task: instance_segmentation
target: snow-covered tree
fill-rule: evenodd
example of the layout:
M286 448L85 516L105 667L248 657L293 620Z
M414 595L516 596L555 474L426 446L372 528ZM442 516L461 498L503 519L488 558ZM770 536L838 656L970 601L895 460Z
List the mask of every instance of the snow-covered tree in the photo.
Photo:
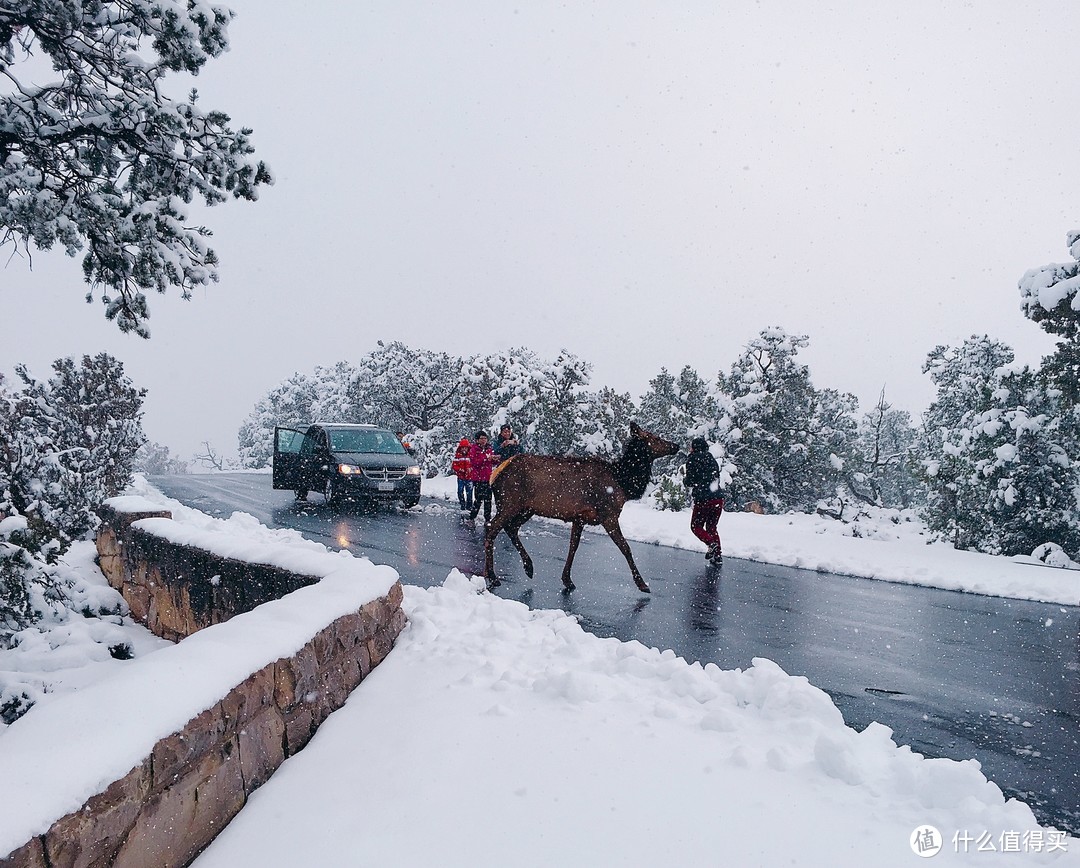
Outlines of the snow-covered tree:
M1027 271L1019 282L1022 310L1027 317L1040 325L1045 331L1060 338L1057 347L1052 355L1043 360L1042 373L1060 393L1068 406L1080 406L1080 291L1080 231L1072 231L1067 234L1067 245L1073 262L1058 264L1051 264Z
M98 524L95 509L106 498L119 493L130 480L135 453L145 440L141 428L142 402L146 391L134 387L117 359L103 354L84 357L79 365L72 358L54 361L52 377L47 381L36 380L22 365L15 369L22 385L17 391L0 381L0 646L47 608L59 604L63 593L53 564L71 542L92 532Z
M662 367L658 374L649 381L649 389L641 396L638 423L643 428L666 438L671 439L683 433L683 428L677 419L679 398L675 378L666 367Z
M971 500L975 495L963 488L961 481L971 477L972 469L969 459L959 447L971 438L968 414L983 412L991 407L996 370L1014 361L1014 352L1007 345L983 335L970 337L959 349L940 345L930 352L923 367L937 389L937 396L924 414L919 450L927 498L924 516L931 530L950 539L961 548L970 546L975 535L967 530L981 506Z
M595 422L586 422L593 402L587 389L591 375L591 364L565 349L552 361L545 361L528 349L519 348L470 359L466 366L467 393L471 396L466 402L473 414L490 412L476 428L496 430L503 424L510 424L519 435L526 451L550 454L582 454L588 451L583 438L585 430L596 431ZM481 399L484 392L490 394L490 403Z
M883 389L875 406L861 418L850 458L845 467L845 479L852 493L863 502L879 506L895 508L908 508L921 500L923 489L914 472L914 451L918 432L912 425L910 413L896 409L888 402Z
M412 348L400 342L384 343L380 341L376 350L366 355L356 366L349 397L359 420L404 433L425 473L448 472L461 421L464 384L462 372L465 364L461 358L444 353Z
M713 391L708 383L691 366L685 365L677 378L663 368L649 383L649 390L642 396L640 404L639 424L644 428L676 442L683 443L691 436L698 433L703 421L716 418L717 408Z
M188 472L188 462L173 457L168 446L147 440L136 453L134 464L134 470L147 475L173 475L184 474Z
M1019 282L1023 313L1058 339L1054 352L1042 359L1039 376L1046 389L1059 394L1059 412L1057 420L1061 438L1068 442L1068 452L1074 461L1080 461L1080 292L1080 231L1073 231L1067 234L1067 244L1073 261L1065 264L1052 264L1028 271Z
M587 390L591 377L592 365L564 348L553 361L542 365L533 375L537 410L535 421L527 435L534 451L555 455L581 454L587 451L580 435L595 422L590 417L594 407Z
M177 287L186 299L194 287L217 280L217 254L205 243L210 230L187 223L188 205L197 197L210 206L232 198L257 199L259 185L273 182L265 164L254 161L249 129L232 130L227 114L201 108L194 89L183 102L165 96L164 79L170 71L197 74L207 61L228 50L228 26L234 14L226 7L193 0L93 0L89 2L10 1L0 5L0 72L9 85L0 98L0 245L47 250L58 244L72 257L84 250L83 265L90 301L99 290L106 316L124 330L148 336L146 291ZM50 68L56 80L38 83Z
M764 329L757 338L751 340L728 374L719 376L719 391L729 399L723 411L730 418L718 421L717 430L736 469L729 491L737 502L757 501L773 511L812 510L820 499L834 495L857 427L853 417L857 404L853 396L826 389L818 392L811 381L808 367L795 361L799 351L810 343L806 336L790 335L780 327Z
M469 359L466 371L466 393L465 404L470 422L475 422L476 430L496 429L503 424L510 424L519 435L526 451L541 451L535 446L534 431L540 414L536 384L543 361L533 352L525 348L514 348L508 351L498 352Z
M708 383L691 366L685 365L676 378L664 367L649 383L649 388L641 398L638 422L642 427L680 444L685 447L691 437L702 436L714 443L722 443L725 439L721 429L727 430L725 415L720 409L722 403L716 386ZM662 509L680 510L689 504L687 492L682 480L681 469L686 456L681 454L658 459L654 464L653 474L657 481L652 497L653 502Z
M238 434L238 448L241 466L255 468L270 466L273 454L273 430L275 426L301 425L316 422L360 422L371 421L364 417L351 396L357 371L355 367L343 361L330 366L317 366L312 374L295 373L260 399L242 424Z
M610 460L615 459L621 455L626 443L630 425L637 415L637 410L629 393L619 393L607 386L597 391L586 394L580 417L582 427L576 432L574 452L582 454L593 455Z
M352 403L361 410L367 421L405 432L430 430L447 422L457 408L457 400L462 388L461 378L462 360L449 354L411 348L397 341L386 344L380 341L377 349L359 361L353 381Z
M63 546L95 529L97 520L93 508L105 499L119 493L130 482L135 453L145 440L141 426L143 389L137 389L125 374L122 363L105 353L84 357L78 366L70 357L53 362L54 375L47 381L36 380L23 365L15 368L23 387L7 404L8 413L17 416L4 424L7 456L10 505L48 538L60 541Z
M355 423L369 422L363 408L358 405L354 397L355 382L358 372L355 365L341 361L329 366L316 366L310 378L310 386L312 397L308 418L297 417L290 420L290 424L308 421Z
M1078 547L1078 484L1072 440L1060 390L1047 386L1039 373L1013 363L1015 357L1010 347L986 337L972 336L958 349L936 347L924 366L939 392L924 417L922 461L929 489L925 515L928 528L960 548L970 548L994 554L1029 554L1043 543L1054 543L1074 554Z

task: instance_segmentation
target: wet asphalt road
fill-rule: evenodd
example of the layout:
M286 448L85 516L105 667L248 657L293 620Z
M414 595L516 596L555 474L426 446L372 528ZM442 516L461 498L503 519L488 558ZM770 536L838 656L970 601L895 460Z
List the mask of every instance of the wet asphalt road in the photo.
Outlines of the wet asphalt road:
M928 756L979 760L986 775L1008 794L1028 802L1041 822L1080 836L1080 609L909 586L730 559L720 569L708 568L701 554L631 541L636 561L654 593L639 594L620 553L605 535L585 533L573 567L577 591L565 595L559 578L569 542L569 526L532 520L520 534L535 563L535 579L526 578L517 554L503 534L496 545L496 565L503 583L495 592L535 608L558 608L577 616L583 627L596 634L671 649L685 659L745 669L755 657L766 657L829 693L850 725L860 730L874 720L891 727L896 741ZM328 508L315 493L306 504L295 504L291 492L272 491L268 474L157 477L152 481L170 497L222 518L237 510L250 513L270 527L289 527L333 548L345 548L396 568L404 582L425 586L441 582L452 567L475 575L483 572L483 527L465 522L449 504L426 499L413 511Z

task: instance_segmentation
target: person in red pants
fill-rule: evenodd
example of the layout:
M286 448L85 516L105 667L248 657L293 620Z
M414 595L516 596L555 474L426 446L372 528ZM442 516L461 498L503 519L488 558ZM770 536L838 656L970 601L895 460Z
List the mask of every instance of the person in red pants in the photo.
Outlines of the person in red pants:
M690 526L692 533L707 545L706 559L716 564L722 563L721 542L716 526L723 511L724 501L720 486L720 468L714 456L710 453L707 441L701 437L691 440L691 451L685 466L684 482L690 489L693 502L693 509Z

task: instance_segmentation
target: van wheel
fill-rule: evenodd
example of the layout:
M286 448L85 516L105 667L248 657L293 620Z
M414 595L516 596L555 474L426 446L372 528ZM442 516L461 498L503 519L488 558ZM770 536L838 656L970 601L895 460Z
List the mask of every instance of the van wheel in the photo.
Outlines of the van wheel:
M295 496L297 501L306 501L308 494L308 489L297 489L295 492Z
M336 504L339 498L339 494L334 480L332 477L328 477L326 481L323 493L327 504Z
M400 502L404 508L411 508L416 506L419 504L420 498L418 497L411 497L409 498L405 498Z

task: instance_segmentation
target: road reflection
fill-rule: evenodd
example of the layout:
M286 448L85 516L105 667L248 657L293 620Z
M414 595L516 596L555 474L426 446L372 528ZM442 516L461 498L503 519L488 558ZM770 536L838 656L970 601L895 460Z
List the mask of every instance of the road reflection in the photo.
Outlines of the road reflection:
M454 565L458 570L467 575L484 575L484 533L482 528L465 516L455 523L453 539L453 549Z
M714 636L719 633L719 616L720 612L718 591L722 567L707 566L697 575L689 589L688 608L689 624L692 630Z

